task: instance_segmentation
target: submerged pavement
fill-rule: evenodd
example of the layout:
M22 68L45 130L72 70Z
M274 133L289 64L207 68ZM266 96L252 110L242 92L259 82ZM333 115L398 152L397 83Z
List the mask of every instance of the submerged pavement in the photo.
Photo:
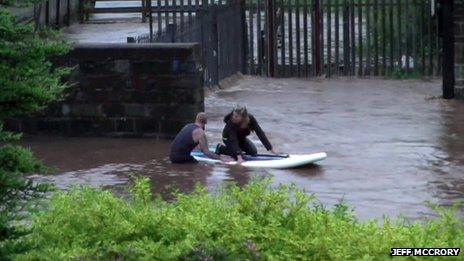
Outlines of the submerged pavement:
M222 118L236 103L244 104L255 115L277 150L287 153L327 152L328 158L316 165L303 168L287 170L253 170L236 167L203 164L171 165L167 158L170 141L149 139L69 138L43 137L28 138L22 141L49 165L58 169L58 174L54 176L35 177L35 179L55 182L60 188L65 189L73 184L88 184L110 188L120 193L126 185L130 172L151 177L153 192L165 195L174 188L189 192L197 182L212 190L229 180L242 185L254 177L273 176L274 185L293 183L316 195L321 202L330 206L342 200L355 209L357 216L363 219L386 216L395 217L401 213L413 219L434 217L433 211L425 205L426 200L442 205L449 205L464 197L464 103L459 101L446 101L440 98L440 81L357 79L274 79L255 77L244 77L225 89L210 92L206 98L206 109L210 117L207 129L211 145L219 141L223 125ZM251 138L258 143L256 136Z
M135 37L149 33L149 22L142 23L142 15L139 13L115 13L91 14L89 20L82 24L78 23L74 23L70 26L62 29L62 35L67 39L73 42L80 43L127 43L127 37ZM133 7L141 5L141 1L108 1L104 2L96 2L96 8L121 7Z

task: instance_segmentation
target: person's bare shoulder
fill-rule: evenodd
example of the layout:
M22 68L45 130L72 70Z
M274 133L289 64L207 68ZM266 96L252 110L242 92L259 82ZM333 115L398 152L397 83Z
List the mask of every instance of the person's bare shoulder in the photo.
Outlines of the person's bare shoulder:
M199 141L200 137L202 137L204 134L204 130L200 128L196 128L193 132L192 135L194 139L194 141Z

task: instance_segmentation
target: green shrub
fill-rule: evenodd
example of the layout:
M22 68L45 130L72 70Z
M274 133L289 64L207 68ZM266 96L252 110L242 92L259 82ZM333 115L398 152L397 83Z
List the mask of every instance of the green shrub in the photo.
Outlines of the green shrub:
M32 0L17 1L7 0L1 1L0 8L0 143L0 260L5 260L12 252L27 251L27 246L16 240L28 232L22 224L25 220L29 211L33 210L37 203L37 199L44 196L49 186L33 184L30 180L24 178L24 174L41 172L45 170L41 163L33 157L30 151L19 146L5 145L9 142L19 139L20 135L3 130L3 121L8 118L28 114L44 108L49 104L60 99L63 91L68 85L62 81L62 77L69 73L69 69L52 66L51 58L65 54L71 47L63 41L56 32L27 22L20 22L11 12L9 8L12 4L21 7L26 6L31 3L40 3L44 1Z
M34 172L43 172L45 169L41 162L34 158L32 152L28 149L24 148L20 146L10 145L6 145L0 148L0 169L11 172L31 173Z
M35 209L37 203L40 203L39 199L49 190L49 186L42 184L34 184L31 180L24 178L24 173L35 173L45 171L45 167L37 160L33 157L30 151L19 146L10 145L6 145L0 148L0 260L4 260L9 253L27 250L23 244L16 244L15 240L23 236L28 232L26 228L20 224L27 216L30 211Z
M38 31L35 31L34 25L19 22L6 7L0 6L0 84L1 88L0 97L0 122L6 118L14 116L22 115L40 110L50 103L61 98L63 90L68 86L60 80L61 78L69 73L69 69L59 67L54 69L50 59L56 56L64 54L69 51L70 46L60 39L58 34L50 30L44 28Z
M361 222L357 220L344 204L340 204L329 210L317 204L313 197L291 186L281 186L275 189L269 189L269 181L262 182L254 181L242 188L232 185L213 196L199 186L191 195L177 194L174 202L168 203L158 198L151 200L149 183L146 178L137 181L131 190L132 200L119 199L107 191L82 187L54 194L48 208L36 216L32 225L32 233L23 241L33 248L27 253L14 256L17 260L30 259L121 259L128 260L139 259L234 260L238 259L267 260L315 259L320 260L389 259L390 247L464 247L464 230L462 220L455 217L453 210L438 210L441 218L421 223L393 222L389 220Z

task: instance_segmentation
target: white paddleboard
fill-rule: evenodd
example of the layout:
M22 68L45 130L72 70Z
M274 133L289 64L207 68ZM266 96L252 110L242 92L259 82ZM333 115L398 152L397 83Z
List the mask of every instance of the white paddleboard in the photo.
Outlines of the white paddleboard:
M296 154L283 156L273 155L259 155L255 157L249 156L245 156L245 161L241 165L245 167L256 168L275 168L280 169L293 168L302 166L314 163L325 159L328 155L324 152L318 152L320 153L304 154ZM197 161L202 162L224 164L233 165L237 165L236 161L228 162L222 162L222 161L209 158L200 151L193 151L191 154Z

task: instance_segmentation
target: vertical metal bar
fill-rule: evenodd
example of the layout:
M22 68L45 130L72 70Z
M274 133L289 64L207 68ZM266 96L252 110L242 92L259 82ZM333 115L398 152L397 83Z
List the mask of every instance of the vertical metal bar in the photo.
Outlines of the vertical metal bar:
M421 58L421 73L423 77L426 73L426 63L425 65L426 60L425 47L424 37L425 21L425 15L426 11L425 7L426 5L423 0L420 0L420 8L421 12L420 25L420 38Z
M252 74L256 74L256 68L254 58L255 49L254 46L254 5L250 3L248 13L249 15L248 20L249 18L249 57L248 59L249 63L250 71ZM259 40L259 38L256 39Z
M380 0L382 1L381 6L381 10L382 14L380 15L382 16L381 18L382 42L382 68L381 75L385 76L386 72L386 36L387 38L386 31L386 0Z
M332 28L331 19L331 0L327 0L327 4L326 2L327 8L327 76L330 77L331 77L331 50L332 52L331 47L331 26Z
M79 19L79 23L83 23L85 18L85 11L84 0L78 0L78 5ZM50 14L49 10L48 12L47 11L48 15ZM49 1L47 1L48 5L49 7ZM46 24L49 25L49 22Z
M428 42L429 66L429 75L433 75L433 63L434 65L433 58L433 46L432 41L433 43L432 28L432 23L433 25L431 13L432 4L432 0L431 0L429 1L428 2L428 9L427 13L428 21L428 36L429 44Z
M210 5L214 6L216 12L216 39L214 39L218 42L214 45L219 46L217 47L218 71L218 80L222 79L230 75L230 71L232 66L232 62L231 58L232 54L230 48L230 41L221 42L219 45L219 40L222 34L232 37L230 30L230 26L228 26L228 21L229 23L230 18L226 12L221 14L226 21L225 23L220 23L220 19L217 18L220 16L219 11L221 7L221 1L215 2L211 0Z
M374 45L374 75L376 75L377 76L379 72L379 63L378 36L378 0L374 0L373 7L373 27L374 33L373 37Z
M171 1L171 5L173 8L172 17L173 23L175 26L176 29L177 27L177 20L178 12L174 11L177 9L178 5L177 6L178 0L173 0L175 1Z
M355 32L355 18L354 20L355 14L355 10L354 12L355 4L355 0L350 0L350 30L351 38L350 36L351 54L351 58L350 73L351 75L355 75L355 69L356 63L355 59L356 55Z
M153 25L152 8L152 0L147 0L149 20L149 36L150 42L153 42Z
M450 99L454 97L454 86L455 82L454 67L454 44L455 40L454 35L454 16L453 12L454 8L454 1L442 1L443 26L443 39L442 37L443 45L443 63L442 67L443 71L443 98Z
M285 38L286 40L285 33L285 0L281 0L280 3L280 11L281 9L280 16L280 62L282 65L282 76L285 76L286 68L285 68L287 63L285 57L286 53L285 52Z
M343 18L343 55L344 59L343 64L343 75L348 75L349 67L349 24L348 9L347 0L343 0L343 14L342 12Z
M435 12L435 29L434 33L435 49L435 56L436 66L435 75L438 76L441 70L440 68L442 64L441 65L440 58L440 51L439 34L438 29L439 31L438 25L439 27L439 17L436 11ZM450 25L453 26L453 24ZM443 3L446 4L448 3ZM451 1L453 0L449 0Z
M296 39L296 54L297 72L297 76L300 77L301 77L301 48L300 43L301 45L300 38L300 4L299 0L295 0L295 21L296 29L295 27Z
M90 8L85 7L85 0L83 0L84 8L85 20L88 21L89 21L90 13ZM58 1L60 0L56 0ZM91 8L93 8L92 6Z
M403 38L401 31L402 20L401 19L401 0L397 0L397 32L397 55L398 61L397 59L398 65L398 70L401 70L402 68L402 47L401 49L402 41L402 36Z
M141 0L141 14L142 22L144 23L146 20L146 12L148 3L147 1L149 0Z
M206 40L205 41L206 35L206 12L203 10L197 10L195 13L195 21L198 22L200 33L199 37L200 37L199 41L200 41L202 48L202 64L205 69L204 70L204 79L205 85L208 85L209 79L209 73L206 63L207 65L207 50L208 48ZM198 0L196 0L195 7L196 8L199 6L196 4Z
M313 25L314 29L314 54L315 64L312 65L315 66L315 76L319 76L321 73L321 31L320 33L321 27L321 26L320 0L313 0L313 10L314 16L313 14L314 21Z
M362 9L363 0L358 0L358 54L358 76L363 76L363 42L362 35L363 37L362 24L363 20Z
M49 0L45 1L45 25L48 26L49 26L50 21L49 16L50 18L50 5ZM81 8L79 5L79 15L81 11ZM79 3L80 6L82 0L80 0Z
M338 75L339 75L340 62L339 59L339 6L340 0L336 0L335 7L335 40L334 38L335 44L335 74Z
M165 25L166 29L169 23L170 23L169 18L169 14L167 10L166 12L166 9L169 5L169 0L164 0L164 6L165 10L164 14L165 18Z
M179 24L180 22L179 26L180 32L179 41L183 42L184 40L184 9L184 0L179 0Z
M157 28L158 32L157 30L157 35L160 35L162 32L162 22L160 9L161 7L161 0L157 0Z
M365 75L370 75L371 73L371 40L370 42L371 26L370 21L371 11L370 13L371 7L370 0L366 0L366 47L366 66Z
M56 0L55 13L55 23L56 27L59 27L60 23L60 7L61 9L60 4L61 0Z
M326 68L324 58L325 51L324 50L324 5L324 0L319 0L319 23L320 31L319 35L320 39L319 44L320 42L320 55L321 73L323 72L325 73Z
M184 8L184 0L179 0L180 12L179 11L180 27L181 34L180 37L180 41L183 42L184 40Z
M389 47L390 45L389 53L389 57L390 67L389 72L392 73L394 68L394 21L393 12L394 6L393 1L395 0L389 0L389 28L390 34L389 41L390 39Z
M409 44L410 46L409 40L410 34L409 26L410 22L409 15L409 9L408 0L406 0L405 3L404 13L405 15L404 21L405 31L405 38L404 36L405 43L405 47L406 57L405 61L406 63L405 65L406 75L409 75L410 67L409 69L410 51Z
M270 77L269 72L269 59L268 54L269 56L268 49L268 35L269 37L268 30L268 0L263 0L262 10L263 12L264 17L263 18L263 22L262 27L263 25L262 33L261 38L262 36L262 43L261 47L262 53L262 65L263 69L262 70L265 76Z
M215 63L215 66L210 67L210 70L214 72L212 79L214 84L218 84L220 79L219 77L220 69L220 60L218 59L222 58L222 57L218 55L219 48L218 45L218 18L217 20L218 14L218 6L213 4L214 5L212 5L208 7L212 15L211 39L211 41L213 48L212 48L214 53L216 54L214 59ZM208 5L207 1L205 1L206 5Z
M190 27L192 23L192 11L189 11L188 13L188 21ZM190 10L192 7L192 0L188 0L187 2L188 10Z
M314 0L309 0L311 1L310 6L310 14L311 34L311 58L310 75L315 77L316 73L316 68L315 70L316 64L316 57L315 59L316 53L315 49L316 43L315 39L316 31L316 27L315 29L316 24L314 6L315 5Z
M413 13L412 32L412 38L413 58L413 70L414 74L417 74L417 63L418 59L417 48L418 43L417 42L417 34L419 33L418 30L417 10L418 6L417 5L417 0L413 0L412 5L413 3L413 9L412 7Z
M232 7L233 12L231 22L232 23L230 26L232 29L234 37L235 38L241 40L238 42L242 43L241 39L241 30L242 26L241 21L241 10L240 5L238 5L241 0L236 0L232 2L233 6ZM234 67L232 73L241 72L241 68L240 63L241 55L240 49L245 46L236 45L232 43L232 48L234 53L233 57L234 61ZM222 41L223 38L219 40ZM234 26L234 25L238 25L239 26Z
M289 76L293 76L293 38L292 31L293 25L292 20L293 20L292 0L287 0L288 2L288 32L289 38L288 36L289 41L288 45L289 51Z
M241 58L240 63L241 61L241 71L244 75L247 71L247 58L249 50L247 50L247 42L249 39L247 34L246 25L246 0L239 0L240 4L240 16L241 22L240 20L241 28L241 32L242 41L241 50L242 52L240 56Z
M304 73L305 77L308 77L309 74L308 69L308 63L309 65L308 56L308 51L309 53L308 44L308 0L302 0L304 1L303 12L304 34Z
M67 0L66 13L66 25L69 26L70 26L71 18L71 1L69 0Z
M275 26L274 28L275 22L275 1L273 0L267 0L267 19L266 23L267 27L267 62L267 67L268 71L267 74L271 77L275 77L276 68L275 53Z
M263 62L263 52L262 47L263 42L262 40L263 34L262 36L261 17L261 0L257 0L256 2L257 10L257 29L256 33L257 49L257 71L260 76L263 72L262 64Z

